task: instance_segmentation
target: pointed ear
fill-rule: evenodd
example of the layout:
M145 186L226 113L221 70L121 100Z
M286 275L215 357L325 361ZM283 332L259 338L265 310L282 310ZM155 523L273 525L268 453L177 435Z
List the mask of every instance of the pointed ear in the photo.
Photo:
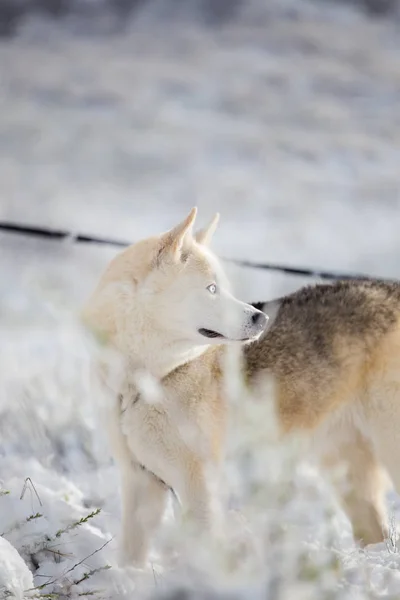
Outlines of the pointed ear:
M183 221L164 235L162 239L162 243L159 254L159 258L168 254L179 260L181 256L186 241L188 241L192 236L193 225L197 214L197 207L194 207Z
M204 228L198 231L195 235L195 240L200 244L209 245L214 234L219 221L220 214L216 213L210 223Z

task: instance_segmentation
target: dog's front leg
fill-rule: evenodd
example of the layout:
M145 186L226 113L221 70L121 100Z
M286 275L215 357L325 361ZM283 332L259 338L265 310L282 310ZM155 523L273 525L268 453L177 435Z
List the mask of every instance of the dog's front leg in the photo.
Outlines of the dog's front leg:
M122 430L125 435L132 456L149 471L161 480L177 494L183 510L192 522L200 526L201 530L217 530L221 512L217 503L218 496L215 483L217 479L218 466L209 459L202 457L199 452L195 452L183 442L165 412L158 407L142 403L137 405L133 411L128 411L123 415Z
M168 489L153 475L136 464L128 464L121 467L122 523L122 536L120 564L140 567L145 565L152 536L159 525L162 519L166 505Z
M200 461L194 460L186 464L182 470L182 482L181 489L177 490L182 502L183 513L190 521L193 524L202 531L206 531L220 537L222 524L222 512L215 478L212 475L206 465Z

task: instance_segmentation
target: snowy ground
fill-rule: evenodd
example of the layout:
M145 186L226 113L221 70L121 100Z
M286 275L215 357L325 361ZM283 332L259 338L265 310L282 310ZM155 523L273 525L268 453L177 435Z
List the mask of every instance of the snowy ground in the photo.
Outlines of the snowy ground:
M77 36L71 23L61 26L29 21L19 38L0 44L0 218L49 225L133 240L166 229L197 203L204 221L217 209L223 215L214 246L219 255L399 277L400 235L398 172L400 161L400 58L397 24L373 21L334 3L272 0L265 4L252 0L236 23L222 29L205 29L186 16L179 25L167 19L165 5L153 3L122 36ZM348 524L335 507L329 491L311 468L293 463L291 457L259 439L268 416L246 412L248 427L232 430L228 477L238 505L245 511L261 551L238 552L242 531L233 527L230 547L216 554L204 550L195 540L179 539L183 555L173 573L127 573L115 568L119 515L118 478L100 428L93 418L84 341L72 318L115 250L40 242L2 234L0 261L0 479L0 595L16 558L5 541L13 543L33 574L14 575L16 588L36 587L35 595L73 598L89 592L97 598L138 598L148 593L161 596L177 583L226 590L228 583L241 598L368 598L400 594L399 557L395 548L383 547L360 553L352 546ZM228 267L240 296L248 300L267 299L297 288L305 279Z

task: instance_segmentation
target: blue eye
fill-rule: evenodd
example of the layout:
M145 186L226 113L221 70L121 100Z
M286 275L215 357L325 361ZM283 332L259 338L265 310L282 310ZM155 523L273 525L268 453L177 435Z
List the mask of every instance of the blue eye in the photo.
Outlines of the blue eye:
M217 287L215 283L212 284L207 287L207 289L211 294L215 294L217 291Z

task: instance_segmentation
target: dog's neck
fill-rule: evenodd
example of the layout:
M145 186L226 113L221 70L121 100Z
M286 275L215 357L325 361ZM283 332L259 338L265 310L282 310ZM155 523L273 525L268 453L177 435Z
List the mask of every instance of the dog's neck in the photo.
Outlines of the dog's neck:
M145 372L157 380L160 381L177 368L201 356L207 349L208 345L190 346L187 342L181 341L174 342L158 339L156 343L152 343L148 338L141 348L134 349L130 348L128 354L124 353L126 358L129 372L133 374L139 372Z

